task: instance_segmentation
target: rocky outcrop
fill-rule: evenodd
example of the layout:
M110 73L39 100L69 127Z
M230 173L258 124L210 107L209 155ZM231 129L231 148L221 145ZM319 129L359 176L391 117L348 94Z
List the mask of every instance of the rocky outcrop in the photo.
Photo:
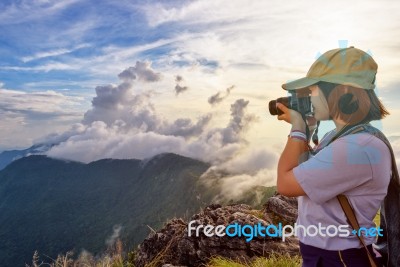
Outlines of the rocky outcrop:
M282 224L288 224L293 225L296 221L298 215L298 211L297 198L293 198L287 197L277 194L273 195L275 196L270 197L264 205L264 212L275 222L282 222Z
M214 236L206 236L204 228L201 228L197 237L195 228L201 225L211 225L213 226L222 225L226 226L236 224L242 226L246 225L267 227L272 224L276 225L281 221L277 221L273 218L282 218L287 222L294 222L297 215L297 200L275 195L269 199L262 210L253 210L250 206L242 204L223 206L216 204L209 205L199 213L192 216L188 222L181 219L173 219L166 223L160 231L152 232L139 246L136 252L135 266L201 266L208 262L211 257L216 256L220 256L243 262L249 262L255 257L267 257L272 253L280 253L294 255L299 254L298 241L295 237L288 238L283 242L281 237L263 237L255 233L257 230L253 228L253 237L250 241L249 235L245 236L217 236L213 230ZM189 237L188 226L190 223L191 229ZM246 229L245 232L250 235L250 229ZM234 229L231 229L230 233L234 234Z

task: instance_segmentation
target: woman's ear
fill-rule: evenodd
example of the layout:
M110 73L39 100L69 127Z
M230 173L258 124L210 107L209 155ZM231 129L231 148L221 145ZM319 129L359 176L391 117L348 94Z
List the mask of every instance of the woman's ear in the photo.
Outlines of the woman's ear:
M359 105L358 100L354 101L353 100L354 95L351 93L346 93L342 95L339 100L338 106L340 113L342 113L348 115L355 113L359 108Z

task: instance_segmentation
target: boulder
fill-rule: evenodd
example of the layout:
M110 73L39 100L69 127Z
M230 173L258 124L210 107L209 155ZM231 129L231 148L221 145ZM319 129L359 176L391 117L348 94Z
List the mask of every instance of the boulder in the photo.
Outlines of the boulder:
M294 223L297 212L297 199L287 198L279 195L275 195L269 199L262 210L255 210L244 204L236 204L224 206L217 204L212 204L206 207L199 213L192 216L188 222L179 218L175 218L167 222L161 230L151 232L147 238L139 245L136 251L135 266L144 266L150 264L154 266L204 266L213 256L220 256L241 262L250 262L256 257L267 257L272 253L291 255L299 255L298 239L294 237L287 238L284 242L280 237L273 237L256 235L257 230L253 229L253 237L250 241L248 236L217 236L213 230L214 236L206 236L204 228L200 228L197 236L195 228L201 225L213 225L211 226L237 224L242 226L247 225L255 226L259 224L266 228L272 224L276 225L281 221L277 221L273 218L281 218L287 223ZM188 226L191 221L191 228L189 237ZM245 233L249 233L250 229L246 229Z

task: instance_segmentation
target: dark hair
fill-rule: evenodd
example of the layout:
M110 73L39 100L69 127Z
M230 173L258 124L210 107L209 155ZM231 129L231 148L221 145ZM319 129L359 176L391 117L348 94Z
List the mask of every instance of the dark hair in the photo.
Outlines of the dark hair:
M371 89L364 89L347 85L336 84L327 82L320 82L317 84L323 93L328 103L330 118L339 118L348 123L352 124L367 123L374 120L380 120L390 114L379 99L375 93L375 90Z

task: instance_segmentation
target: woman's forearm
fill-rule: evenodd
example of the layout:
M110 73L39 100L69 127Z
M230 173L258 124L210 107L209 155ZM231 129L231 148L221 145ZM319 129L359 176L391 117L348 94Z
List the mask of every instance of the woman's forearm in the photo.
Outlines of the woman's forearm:
M284 195L291 196L296 196L301 195L304 193L300 186L295 179L292 171L294 167L298 166L302 161L306 160L308 148L307 144L305 141L294 138L288 137L286 145L282 153L278 163L277 188L278 192ZM304 131L305 127L297 127L293 126L291 130L297 130Z

